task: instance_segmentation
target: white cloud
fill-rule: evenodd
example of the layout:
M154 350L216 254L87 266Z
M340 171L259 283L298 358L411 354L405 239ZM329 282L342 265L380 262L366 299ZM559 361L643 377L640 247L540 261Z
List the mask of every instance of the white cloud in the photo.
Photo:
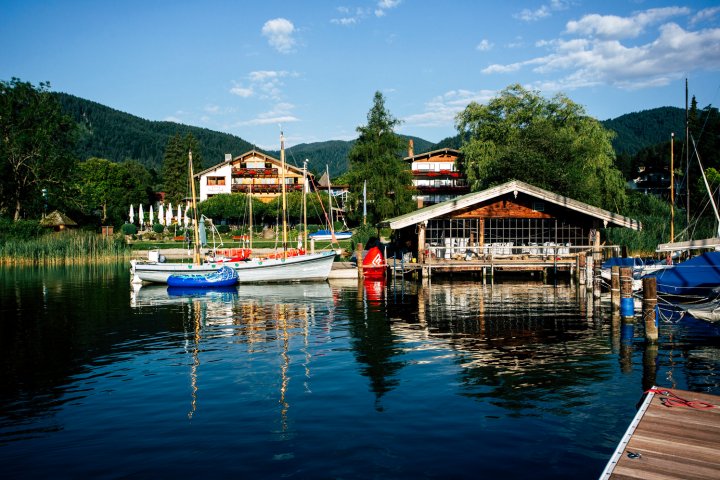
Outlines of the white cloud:
M252 88L251 87L247 87L247 88L240 85L235 85L235 86L231 88L230 92L231 94L239 96L243 98L247 98L253 96L254 92Z
M714 20L717 15L720 14L720 6L703 9L699 11L692 17L690 21L690 25L695 25L703 22L710 21Z
M257 96L262 99L269 99L279 101L283 94L281 89L284 85L283 79L287 77L298 77L297 73L285 71L262 70L260 71L254 71L249 73L246 79L250 86L245 86L240 83L236 83L230 90L231 94L246 98Z
M376 17L381 17L386 15L386 11L397 7L401 2L401 0L379 0L376 8L374 12Z
M597 85L610 85L625 89L634 89L665 85L698 69L713 71L720 70L720 28L692 31L686 30L675 23L662 24L653 31L651 27L666 18L689 13L688 9L675 7L663 9L650 9L625 18L594 15L587 15L579 21L568 23L567 32L581 34L586 37L536 42L536 46L549 49L547 55L507 64L493 64L481 71L486 74L509 73L529 69L542 76L533 86L548 90L566 90ZM632 39L644 32L653 35L653 39L644 43L630 43Z
M522 21L529 22L536 21L551 16L552 12L564 10L568 7L568 0L551 0L549 4L543 5L534 10L528 9L524 9L518 13L514 14L513 17Z
M239 122L236 126L252 126L274 124L280 124L300 121L291 111L295 108L292 104L285 102L279 102L269 111L258 114L255 118L245 121Z
M474 102L481 103L485 103L495 96L497 92L493 90L472 91L460 89L461 90L452 90L445 93L430 100L426 103L424 112L407 116L402 119L405 124L409 126L426 127L433 127L454 125L456 115L465 109L469 103Z
M401 0L380 0L377 3L375 8L369 7L359 7L354 9L354 10L347 7L338 7L337 10L341 15L340 17L333 18L329 21L335 25L346 26L350 26L355 25L372 16L379 17L385 16L387 11L400 5Z
M630 17L622 17L610 15L589 14L576 21L569 21L566 26L566 32L570 34L589 35L595 35L599 37L619 39L637 37L644 32L647 27L660 23L666 19L689 14L690 10L684 7L669 7L648 10L636 13Z
M488 51L492 49L494 45L494 44L488 41L487 39L483 39L475 48L479 51Z
M262 35L268 38L269 44L279 52L284 54L291 53L294 49L296 42L292 35L295 33L295 28L292 22L284 18L277 18L267 21L262 28Z

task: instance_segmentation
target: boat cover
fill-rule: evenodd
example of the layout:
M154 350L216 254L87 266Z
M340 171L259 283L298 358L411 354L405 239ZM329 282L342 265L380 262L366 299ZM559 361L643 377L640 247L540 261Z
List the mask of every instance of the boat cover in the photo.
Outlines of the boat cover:
M674 266L648 275L657 278L657 290L658 294L685 296L697 296L710 297L714 289L720 286L720 252L706 252Z
M168 287L190 287L203 288L212 287L231 286L238 283L238 274L236 270L228 266L224 266L211 273L201 274L178 274L170 275L167 280Z

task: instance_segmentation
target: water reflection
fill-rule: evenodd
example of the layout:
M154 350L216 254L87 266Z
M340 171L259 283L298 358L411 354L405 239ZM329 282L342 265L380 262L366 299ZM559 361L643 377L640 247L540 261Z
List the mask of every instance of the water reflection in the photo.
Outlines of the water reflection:
M131 287L126 267L118 269L0 270L0 334L7 352L0 361L4 376L0 386L0 455L8 476L50 477L60 464L71 477L124 475L163 476L171 463L180 474L202 475L210 469L219 476L246 478L300 476L416 478L423 476L466 476L481 469L491 478L581 478L597 476L634 412L633 407L648 384L720 393L720 344L717 327L686 318L663 319L658 345L645 344L641 324L611 316L605 299L597 300L575 285L501 282L436 281L428 285L397 280L273 285L243 285L231 290L175 291L164 286ZM36 451L61 452L67 462Z
M268 345L276 348L280 357L278 399L280 407L280 430L285 433L288 428L288 413L290 405L286 395L290 385L291 349L294 337L302 338L303 366L305 374L304 388L309 391L310 369L312 356L309 347L310 327L320 324L331 325L333 320L333 293L328 283L322 282L297 284L243 285L236 287L203 289L175 288L162 285L133 285L130 295L130 306L141 309L172 305L185 308L185 330L187 334L186 351L191 357L190 385L192 400L188 418L192 419L198 409L198 395L204 335L213 340L223 337L231 337L236 344L245 345L247 354L260 354L267 350ZM322 312L322 318L316 317L317 312Z

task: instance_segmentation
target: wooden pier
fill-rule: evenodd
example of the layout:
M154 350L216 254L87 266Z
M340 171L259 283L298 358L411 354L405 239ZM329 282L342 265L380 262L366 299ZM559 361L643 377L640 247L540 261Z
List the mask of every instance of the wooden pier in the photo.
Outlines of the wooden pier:
M600 478L620 480L643 479L720 479L720 397L700 393L654 387L648 394Z

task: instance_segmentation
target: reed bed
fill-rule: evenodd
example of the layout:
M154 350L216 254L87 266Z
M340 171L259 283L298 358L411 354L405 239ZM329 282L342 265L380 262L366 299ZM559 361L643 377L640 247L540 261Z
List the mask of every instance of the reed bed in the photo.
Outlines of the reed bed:
M106 237L93 232L73 231L66 231L23 240L15 239L8 239L0 243L0 263L7 265L52 265L106 263L130 258L132 250L121 237Z

